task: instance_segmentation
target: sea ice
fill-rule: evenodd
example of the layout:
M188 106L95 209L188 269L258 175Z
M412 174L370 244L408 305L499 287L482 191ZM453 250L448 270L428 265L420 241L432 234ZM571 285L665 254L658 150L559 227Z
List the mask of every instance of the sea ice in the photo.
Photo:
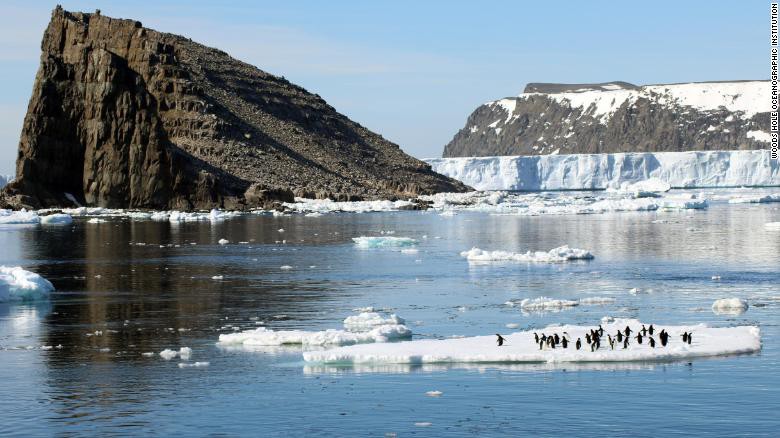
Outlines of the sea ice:
M401 325L405 324L405 320L395 314L391 314L387 318L376 312L369 311L367 312L361 312L360 314L347 317L343 322L344 327L350 330L361 329L370 329L377 326L388 325Z
M468 251L464 251L459 254L470 262L499 262L506 261L536 263L553 263L564 262L574 260L586 260L595 258L590 251L573 248L565 245L553 249L547 252L540 251L536 252L517 253L499 250L493 251L488 251L477 248L473 248Z
M741 298L733 297L734 298L717 299L712 305L712 311L717 314L737 315L745 312L748 310L749 306L747 301Z
M524 299L520 302L519 306L522 310L527 311L558 310L579 305L578 301L554 299L542 296L532 299Z
M338 202L327 199L317 199L295 198L295 203L284 203L285 207L295 212L304 213L352 212L357 213L389 211L407 210L414 208L415 204L411 201L403 200L394 201L384 200L370 201Z
M0 209L0 225L32 225L39 224L41 220L37 213L32 211L28 211L24 209L17 211L5 209Z
M222 238L218 241L219 246L220 245L226 245L230 243L229 240Z
M53 214L47 215L40 217L40 221L42 225L67 225L72 224L73 220L71 216L67 214L57 213Z
M415 245L419 242L415 239L407 237L381 236L375 237L360 236L362 237L351 238L357 247L365 249L374 248L399 247L406 247Z
M24 269L20 267L14 267L0 266L0 302L13 301L29 301L47 298L54 289L54 285L38 274Z
M647 341L641 345L633 341L627 349L618 348L611 350L605 341L599 350L591 352L589 348L577 350L571 345L566 349L561 348L540 350L532 333L568 333L570 342L582 337L594 326L557 325L538 330L521 331L504 336L506 341L503 347L497 347L494 335L438 340L418 340L406 342L346 346L322 351L309 351L302 353L306 362L349 364L411 364L478 363L515 363L616 362L681 360L699 357L708 357L758 352L761 348L760 329L755 326L745 326L721 328L713 328L702 324L689 326L671 326L655 324L656 330L665 329L671 336L668 346L652 348ZM617 319L602 325L606 333L613 333L630 325L636 333L642 323L634 319ZM692 332L694 336L692 344L683 343L680 336L684 332Z
M187 347L181 347L179 351L169 349L165 349L158 354L164 359L169 360L178 357L183 360L187 360L191 357L192 353L191 348Z
M364 332L359 332L330 329L322 331L284 330L276 331L262 327L237 333L219 335L219 344L226 345L242 345L246 347L263 346L297 345L310 346L337 345L347 345L377 342L381 343L410 338L412 333L405 325L383 325Z
M210 362L200 361L202 362L187 363L183 362L178 364L179 369L180 368L197 368L208 367L210 364Z

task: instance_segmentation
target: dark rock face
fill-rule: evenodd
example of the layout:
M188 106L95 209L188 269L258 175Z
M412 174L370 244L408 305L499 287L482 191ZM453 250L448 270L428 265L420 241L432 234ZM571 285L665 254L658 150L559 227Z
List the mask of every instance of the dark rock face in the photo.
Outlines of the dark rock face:
M477 108L469 117L466 124L444 148L443 157L596 153L754 149L768 148L768 143L750 131L768 132L769 118L768 81L739 81L733 82L637 86L623 82L595 84L559 84L529 83L522 95L488 103Z
M41 60L20 141L15 181L4 189L5 205L37 207L73 205L66 193L88 206L189 209L218 207L245 208L292 200L293 195L342 199L368 199L406 197L443 191L464 191L468 187L432 171L428 165L403 153L398 146L343 116L316 95L277 77L182 37L143 28L140 22L110 18L96 14L70 13L57 6L43 38Z

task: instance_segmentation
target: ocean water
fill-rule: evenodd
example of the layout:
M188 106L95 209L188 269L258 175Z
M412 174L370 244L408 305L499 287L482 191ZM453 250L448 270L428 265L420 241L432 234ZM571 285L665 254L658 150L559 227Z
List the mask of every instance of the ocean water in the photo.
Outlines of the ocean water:
M780 231L763 228L765 223L780 221L780 204L719 204L702 211L617 213L593 215L507 216L463 212L451 217L416 211L308 216L245 216L223 222L172 224L116 218L100 224L87 224L85 218L63 227L7 227L0 229L0 265L21 265L50 279L58 290L47 303L0 304L0 436L72 435L433 436L691 436L777 436L780 425ZM246 349L217 346L219 334L253 328L318 330L341 328L343 319L368 305L404 316L416 339L508 333L507 324L518 324L520 330L556 323L595 324L604 316L629 317L656 324L705 323L717 326L755 324L761 327L763 349L758 354L674 362L563 364L336 367L303 362L300 347ZM547 250L564 244L593 251L595 260L555 264L506 263L472 266L458 254L473 247L516 251ZM599 306L579 306L558 312L526 313L504 302L541 296L566 299L613 297L616 302ZM351 238L382 235L418 238L417 254L402 253L397 249L359 249ZM179 359L168 361L141 353L192 347L192 361L209 361L208 368L178 368ZM715 299L735 296L749 300L751 308L742 315L715 315L710 308ZM427 397L426 391L442 391L441 397Z

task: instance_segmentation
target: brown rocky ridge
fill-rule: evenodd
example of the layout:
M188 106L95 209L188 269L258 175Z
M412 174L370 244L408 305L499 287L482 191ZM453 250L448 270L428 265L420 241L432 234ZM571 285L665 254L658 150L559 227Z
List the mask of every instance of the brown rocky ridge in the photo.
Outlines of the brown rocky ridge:
M429 165L407 155L395 144L342 115L315 94L217 50L178 36L144 28L139 21L109 18L98 13L68 12L57 6L43 37L41 60L20 138L15 181L4 188L0 205L31 208L72 206L74 198L78 204L118 208L194 209L219 207L233 209L268 207L279 201L291 201L294 196L343 200L408 198L437 192L468 190L467 186L432 171Z

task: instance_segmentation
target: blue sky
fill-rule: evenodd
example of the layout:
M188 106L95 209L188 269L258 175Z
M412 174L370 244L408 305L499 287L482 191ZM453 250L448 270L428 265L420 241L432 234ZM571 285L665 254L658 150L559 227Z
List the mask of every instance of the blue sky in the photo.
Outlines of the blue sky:
M146 27L182 35L223 50L266 71L282 76L320 95L342 113L399 144L407 152L418 157L440 156L442 149L478 105L490 100L518 94L527 82L598 82L622 80L637 84L736 79L764 79L768 77L768 2L667 1L635 2L403 1L146 1L9 1L4 1L4 25L0 30L0 173L12 173L20 130L38 63L40 41L52 8L59 2L68 10L92 11L99 7L104 15L141 20Z

